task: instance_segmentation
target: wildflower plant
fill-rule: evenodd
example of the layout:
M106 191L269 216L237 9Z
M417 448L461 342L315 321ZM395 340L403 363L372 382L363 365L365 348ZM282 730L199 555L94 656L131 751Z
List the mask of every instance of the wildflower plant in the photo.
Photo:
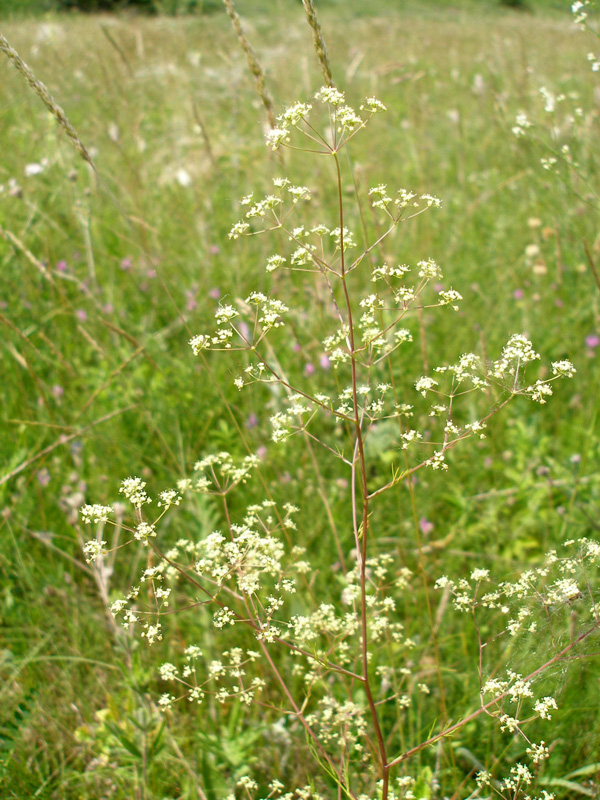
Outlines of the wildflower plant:
M235 386L244 393L263 383L271 392L271 439L282 446L295 435L339 462L346 474L349 543L336 535L331 547L343 568L339 580L324 588L326 603L314 591L305 533L310 523L296 506L267 497L236 515L229 495L242 492L261 464L255 455L240 459L227 452L204 455L195 465L191 477L151 498L140 478L126 478L120 490L132 508L127 545L146 547L154 555L129 593L112 603L112 613L127 627L135 625L149 646L163 637L162 619L177 594L176 609L205 607L225 642L221 657L204 659L201 645L191 642L175 663L165 662L158 673L163 687L158 704L166 712L178 702L258 703L285 708L300 739L305 739L323 770L323 779L284 794L278 779L270 784L268 797L319 798L319 786L334 782L341 796L387 800L416 797L417 776L411 775L409 758L481 715L491 717L501 730L519 734L526 744L527 763L517 762L500 781L484 770L475 782L506 798L533 796L529 788L539 763L549 755L546 744L527 737L526 722L550 719L557 701L536 691L536 677L576 648L598 625L591 575L596 569L599 545L585 539L570 545L576 556L551 554L543 566L488 590L489 570L475 569L468 578L440 578L436 586L458 611L470 615L480 640L479 675L482 695L477 710L420 742L398 738L397 723L415 702L429 702L440 689L419 677L418 660L428 647L407 633L403 600L417 580L397 551L378 542L376 509L380 498L421 470L447 471L452 450L465 440L484 438L491 419L517 398L544 404L552 394L554 382L576 374L569 360L555 361L539 375L540 355L526 336L516 332L492 362L473 352L407 381L404 354L417 337L416 316L425 309L453 315L463 300L458 290L439 288L443 268L427 253L417 253L413 264L399 263L382 248L401 225L442 206L436 196L377 183L367 191L379 233L351 229L339 154L386 108L371 96L356 111L335 86L323 86L310 102L296 102L281 113L266 138L268 148L298 150L327 160L337 201L331 217L312 218L313 189L276 176L271 194L241 199L241 217L228 234L232 240L263 235L277 240L264 265L266 278L280 293L253 290L218 306L213 327L190 338L191 349L206 365L212 351L226 351L236 367ZM490 614L500 637L535 637L538 614L575 604L583 606L590 622L584 632L566 642L555 641L555 654L530 674L487 675L481 616ZM310 281L329 302L321 342L332 369L323 373L322 386L286 374L276 353L294 336L302 337L303 317L292 292L284 295L287 280ZM162 518L195 494L208 495L221 507L223 526L197 539L182 538L163 550L160 533ZM397 426L397 460L388 479L372 473L368 442L383 422ZM87 505L80 511L84 522L98 526L99 535L84 547L89 562L107 553L101 527L111 524L111 506ZM237 785L241 796L256 797L257 783L247 775ZM230 629L247 631L233 646Z

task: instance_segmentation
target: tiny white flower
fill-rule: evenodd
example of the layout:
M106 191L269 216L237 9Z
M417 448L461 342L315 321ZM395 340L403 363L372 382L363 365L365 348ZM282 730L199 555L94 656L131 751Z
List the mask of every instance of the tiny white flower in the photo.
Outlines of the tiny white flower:
M80 509L80 513L85 523L106 523L109 517L113 512L113 508L110 506L106 506L99 504L87 504Z
M432 378L427 376L423 376L416 381L415 386L416 390L421 393L424 398L426 393L431 390L435 387L439 385L437 381Z
M190 175L186 169L180 168L176 174L176 179L180 186L185 187L189 187L192 183L192 179Z
M91 540L84 544L83 549L85 559L87 563L93 563L101 556L106 555L106 551L105 548L107 543L105 541Z
M290 140L289 130L283 127L281 128L274 128L269 131L266 137L266 144L274 151L278 149L280 145L288 143Z
M24 169L24 173L26 177L30 177L35 176L43 172L48 162L45 160L41 163L32 163L25 165Z
M552 362L553 375L556 376L571 378L576 374L576 370L572 363L568 360L561 360L563 361Z
M442 277L442 273L440 268L433 259L426 259L428 260L419 261L418 264L419 269L418 276L428 280Z

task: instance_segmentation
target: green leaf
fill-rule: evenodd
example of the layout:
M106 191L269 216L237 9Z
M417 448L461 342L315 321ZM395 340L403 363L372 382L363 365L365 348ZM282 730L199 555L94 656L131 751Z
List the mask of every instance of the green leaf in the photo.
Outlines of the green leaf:
M576 777L586 777L591 775L595 775L600 772L600 762L596 762L579 768L565 776L566 781Z
M111 722L106 722L105 724L107 728L119 742L123 747L126 750L135 757L141 760L142 758L142 754L135 744L127 737L123 733L118 727L117 725Z
M433 775L432 771L430 767L425 767L421 772L415 784L413 791L415 800L430 800L432 795L431 790Z
M148 760L151 761L154 757L160 753L164 746L164 742L162 740L166 724L166 720L163 720L148 750Z

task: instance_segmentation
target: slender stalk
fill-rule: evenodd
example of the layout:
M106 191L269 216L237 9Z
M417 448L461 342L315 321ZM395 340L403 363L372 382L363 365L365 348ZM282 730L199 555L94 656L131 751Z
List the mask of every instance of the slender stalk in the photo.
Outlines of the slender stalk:
M370 683L368 665L368 635L366 589L366 564L368 541L369 495L367 480L367 472L361 419L358 406L358 396L357 369L352 308L346 278L344 247L344 214L341 172L338 156L334 153L337 177L339 212L341 267L341 277L345 301L349 332L349 347L351 355L351 380L354 411L355 447L358 457L360 476L360 492L362 503L362 517L361 528L357 530L357 518L355 514L353 522L356 542L362 537L361 549L357 555L359 559L360 597L361 655L363 684L377 740L382 781L382 800L388 800L389 774L386 747ZM354 478L351 489L355 508L356 483ZM357 475L353 469L353 478Z
M339 534L327 495L324 481L311 441L313 439L330 451L334 455L339 457L335 451L316 437L309 433L305 426L302 424L301 432L305 441L318 485L318 492L323 503L330 527L333 535L341 566L345 574L346 570L346 565L344 553L341 544ZM281 375L287 380L284 370L272 348L267 344L268 351L271 358L276 364Z
M391 768L403 762L430 745L458 730L482 714L487 712L492 707L508 696L509 692L506 691L480 707L469 715L453 725L416 746L389 762L388 767ZM598 629L599 625L594 625L593 627L584 632L568 645L566 646L551 659L539 667L523 679L523 682L528 683L555 663L560 660L570 651Z
M0 238L10 244L22 253L27 259L43 276L47 280L52 284L55 282L53 277L45 264L35 257L27 247L10 231L6 230L0 225Z
M344 779L343 775L331 758L324 749L320 741L306 720L301 710L296 703L286 683L274 662L264 642L261 640L259 644L275 676L302 726L313 741L329 766L338 778L338 784L347 792L349 796L356 800L356 795L348 788L344 788Z
M297 718L309 737L313 742L337 778L340 786L344 785L344 778L342 773L328 754L319 738L308 723L301 709L297 704L286 682L273 660L262 637L257 637L259 645L275 677L288 701L292 707ZM243 598L249 618L249 622L259 633L262 629L260 621L253 611L251 599L245 592ZM225 516L230 535L233 535L227 501L224 495L223 500ZM351 797L356 800L356 796L349 789L345 789Z
M414 467L403 472L397 477L383 486L373 492L369 495L369 499L371 500L395 486L400 482L427 465L427 459ZM510 402L516 395L512 392L511 395L483 418L480 422L484 423L496 414ZM466 438L469 438L472 434L469 432L443 445L443 452L447 451Z

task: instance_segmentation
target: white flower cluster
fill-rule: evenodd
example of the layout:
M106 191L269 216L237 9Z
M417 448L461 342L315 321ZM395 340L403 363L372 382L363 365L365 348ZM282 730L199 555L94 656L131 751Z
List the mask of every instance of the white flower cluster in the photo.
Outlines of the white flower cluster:
M513 134L517 137L521 137L525 136L526 131L534 126L530 121L527 116L524 112L520 112L516 115L515 124L512 129Z
M452 375L454 383L459 385L468 379L477 389L483 391L487 388L488 384L481 376L483 369L481 359L476 354L470 353L462 355L456 364L439 367L434 370L439 373L448 373Z
M143 505L151 503L151 500L145 491L146 482L136 477L130 477L122 481L120 489L119 490L132 504L136 509L141 509Z
M190 702L201 704L208 693L213 694L221 704L230 699L234 699L248 705L253 701L257 693L264 685L264 681L257 677L247 681L247 666L255 661L259 655L256 651L235 647L222 653L222 660L204 661L206 676L203 681L198 678L198 662L203 656L201 649L193 644L185 649L185 662L182 668L177 668L174 664L167 662L162 664L158 670L161 681L175 684L183 693L177 700L186 699ZM176 699L168 693L162 696L163 702L158 702L163 710L171 708Z
M317 730L320 738L324 744L344 750L352 750L358 753L362 751L364 746L363 740L367 732L367 726L364 709L357 704L349 700L341 702L331 696L326 696L319 701L319 709L313 713L307 716L307 722Z
M600 57L592 52L590 52L587 56L589 63L590 61L592 72L600 72Z
M112 507L99 504L86 504L79 510L84 523L90 524L91 523L106 523L110 515L114 513Z
M194 477L190 483L190 487L199 492L225 495L240 483L246 483L251 473L259 465L259 459L254 455L249 455L237 460L228 451L222 451L216 454L210 454L197 461L194 465Z
M417 199L417 193L402 188L397 191L397 197L394 199L388 195L387 184L380 184L369 189L369 196L371 200L372 207L386 212L386 214L396 221L400 220L393 215L392 207L396 206L401 213L405 208L410 207L417 209L423 206L425 209L430 208L440 208L442 203L440 199L430 194L423 194Z
M278 299L269 297L261 292L252 292L245 300L246 304L257 307L257 315L258 321L262 327L263 333L275 328L283 327L284 323L283 319L283 315L289 311L288 307Z
M575 375L576 371L572 363L568 360L561 360L563 361L552 362L552 371L554 376L571 378Z
M337 249L342 249L342 239L343 241L343 250L345 251L351 248L356 247L356 243L354 239L354 234L345 226L342 230L339 226L329 231L329 235L333 238L336 248Z
M575 0L571 6L571 10L574 16L574 23L580 27L585 27L588 14L586 9L590 6L590 0Z
M443 451L439 451L435 453L430 458L426 460L425 465L433 470L446 471L449 469L448 465L445 460L445 456Z
M547 400L545 399L553 394L552 387L546 382L538 379L535 384L526 388L525 392L530 396L532 400L541 404L545 404Z
M286 263L286 259L282 256L277 254L275 254L267 258L267 264L266 268L267 272L272 272L282 267Z
M272 329L283 327L284 323L283 315L289 312L289 308L280 300L270 297L262 292L255 291L248 295L243 302L246 309L254 309L254 330L258 328L260 335L259 341L252 341L252 335L250 327L243 321L236 327L232 321L240 316L240 312L231 304L220 305L215 312L215 318L218 326L213 334L197 334L188 341L194 354L198 355L201 351L210 349L223 350L231 350L235 334L240 341L240 346L236 349L255 349L260 340ZM286 261L282 257L273 256L268 261L267 268L275 269Z
M92 540L85 543L83 547L83 552L87 563L93 563L100 557L106 554L106 550L107 542L99 540Z
M157 502L158 507L163 507L165 511L172 506L176 506L180 504L181 500L181 494L176 490L163 490L158 495L159 499L158 504Z
M134 532L134 536L137 540L142 542L147 547L150 539L156 537L155 525L143 521L139 523Z
M345 325L323 340L323 347L328 354L331 365L336 369L342 364L350 361L349 336L349 327ZM339 347L342 343L345 347Z
M375 282L382 280L387 280L387 278L397 278L401 277L410 271L410 267L406 265L398 265L395 267L391 267L387 265L382 265L373 268L371 281Z
M374 114L386 111L384 104L376 98L368 97L359 109L367 114L365 120L350 106L346 104L345 94L333 86L324 86L315 95L315 99L330 107L330 118L332 128L343 138L348 138L359 129L364 127L368 119ZM308 135L311 130L314 138L314 127L309 126L308 119L313 107L310 103L296 102L284 110L277 118L277 125L266 134L266 144L273 150L286 145L291 141L291 129L295 128ZM340 148L343 143L339 140L336 149ZM325 140L321 141L326 144Z
M299 430L303 427L302 416L312 410L312 404L309 404L301 395L293 395L287 399L287 407L285 411L281 411L271 416L270 421L273 429L272 438L273 442L280 442L287 438L295 430Z
M456 304L463 299L462 295L457 291L453 289L443 290L438 293L439 303L440 306L446 305L450 305L454 311L458 311L460 307Z
M418 261L419 272L418 273L419 277L429 280L442 278L442 272L440 268L433 259Z
M492 364L491 375L496 378L502 378L508 375L514 375L519 368L532 361L540 359L540 355L535 351L531 342L523 334L513 334L503 349L500 359Z
M435 379L427 376L423 376L416 381L415 386L416 390L424 397L426 396L427 392L435 390L434 388L440 385Z

